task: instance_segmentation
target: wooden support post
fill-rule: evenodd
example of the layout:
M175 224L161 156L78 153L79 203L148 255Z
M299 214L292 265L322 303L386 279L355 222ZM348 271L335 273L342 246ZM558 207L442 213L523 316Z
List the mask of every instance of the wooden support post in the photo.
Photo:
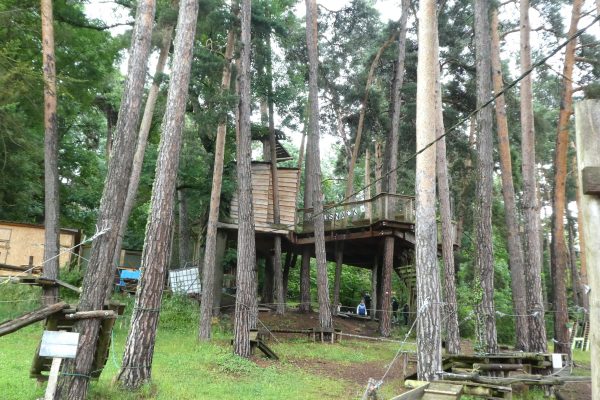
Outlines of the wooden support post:
M583 170L592 171L594 167L600 167L600 100L585 100L575 104L577 154L580 197L583 216L583 230L589 285L591 289L589 295L590 339L591 356L592 400L600 400L600 247L597 240L600 236L600 196L596 194L586 194L583 190Z
M376 320L376 310L378 306L378 287L379 289L378 281L379 269L378 254L374 258L374 264L372 270L372 274L371 278L372 282L371 295L372 293L371 299L371 303L373 307L369 312L372 320Z
M49 377L47 386L44 398L44 400L55 400L55 395L60 367L62 362L62 358L53 358L52 361Z
M227 239L227 233L222 230L218 230L217 234L215 254L213 296L213 308L212 315L216 316L220 315L222 294L223 278L224 271L223 266L223 261L226 249Z

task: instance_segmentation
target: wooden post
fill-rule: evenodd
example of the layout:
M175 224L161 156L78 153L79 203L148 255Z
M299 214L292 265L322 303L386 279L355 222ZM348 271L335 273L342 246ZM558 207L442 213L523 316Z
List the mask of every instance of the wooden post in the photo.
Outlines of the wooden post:
M53 358L52 361L49 377L47 386L44 398L44 400L55 400L55 395L57 384L58 377L60 369L60 366L62 362L62 358Z
M580 197L584 223L583 228L583 234L585 241L585 250L588 267L588 276L590 289L589 296L590 338L591 357L592 400L600 400L600 247L597 240L600 236L600 195L584 191L587 184L583 181L584 175L582 171L587 168L594 167L600 167L600 100L585 100L575 104L577 154Z
M378 290L379 286L378 281L379 268L378 255L375 255L374 260L374 264L372 270L371 281L372 279L371 296L371 303L373 307L369 311L371 319L374 320L376 319L378 300Z

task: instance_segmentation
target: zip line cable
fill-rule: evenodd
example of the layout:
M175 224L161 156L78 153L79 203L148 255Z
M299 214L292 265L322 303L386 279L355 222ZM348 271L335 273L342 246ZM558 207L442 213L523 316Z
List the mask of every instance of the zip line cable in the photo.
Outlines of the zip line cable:
M328 206L324 206L322 211L311 216L314 221L315 217L323 214L328 210L343 205L348 200L386 178L393 172L397 171L405 164L418 156L434 145L439 141L455 131L472 117L491 104L498 98L514 87L537 68L543 65L569 43L580 36L597 22L600 21L600 15L598 15L587 25L579 30L556 47L546 56L534 63L531 67L493 96L489 100L479 107L468 114L450 127L446 129L444 133L400 162L398 166L392 170L388 171L379 178L374 179L371 183L362 187L348 196L346 196L339 201ZM262 232L271 233L280 230L293 227L297 224L289 224L276 228L269 228Z

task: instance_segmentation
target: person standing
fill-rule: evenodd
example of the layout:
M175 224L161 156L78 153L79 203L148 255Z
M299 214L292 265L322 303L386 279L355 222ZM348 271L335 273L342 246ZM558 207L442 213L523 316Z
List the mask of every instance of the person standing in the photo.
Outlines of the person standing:
M363 299L357 307L356 311L357 315L362 316L367 316L367 308L364 299Z
M364 302L367 310L371 311L371 298L368 292L365 292L364 297Z
M399 303L396 297L393 297L392 302L393 320L394 324L398 322L398 315Z

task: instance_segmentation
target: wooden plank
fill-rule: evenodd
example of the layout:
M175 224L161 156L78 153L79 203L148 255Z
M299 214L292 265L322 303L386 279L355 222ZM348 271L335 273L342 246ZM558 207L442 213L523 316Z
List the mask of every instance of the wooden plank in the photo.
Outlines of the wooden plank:
M55 395L60 367L62 362L62 358L53 358L51 366L49 378L46 390L44 400L55 400Z
M420 400L425 392L425 390L429 387L429 383L425 383L425 384L402 394L392 398L392 399L389 400Z

